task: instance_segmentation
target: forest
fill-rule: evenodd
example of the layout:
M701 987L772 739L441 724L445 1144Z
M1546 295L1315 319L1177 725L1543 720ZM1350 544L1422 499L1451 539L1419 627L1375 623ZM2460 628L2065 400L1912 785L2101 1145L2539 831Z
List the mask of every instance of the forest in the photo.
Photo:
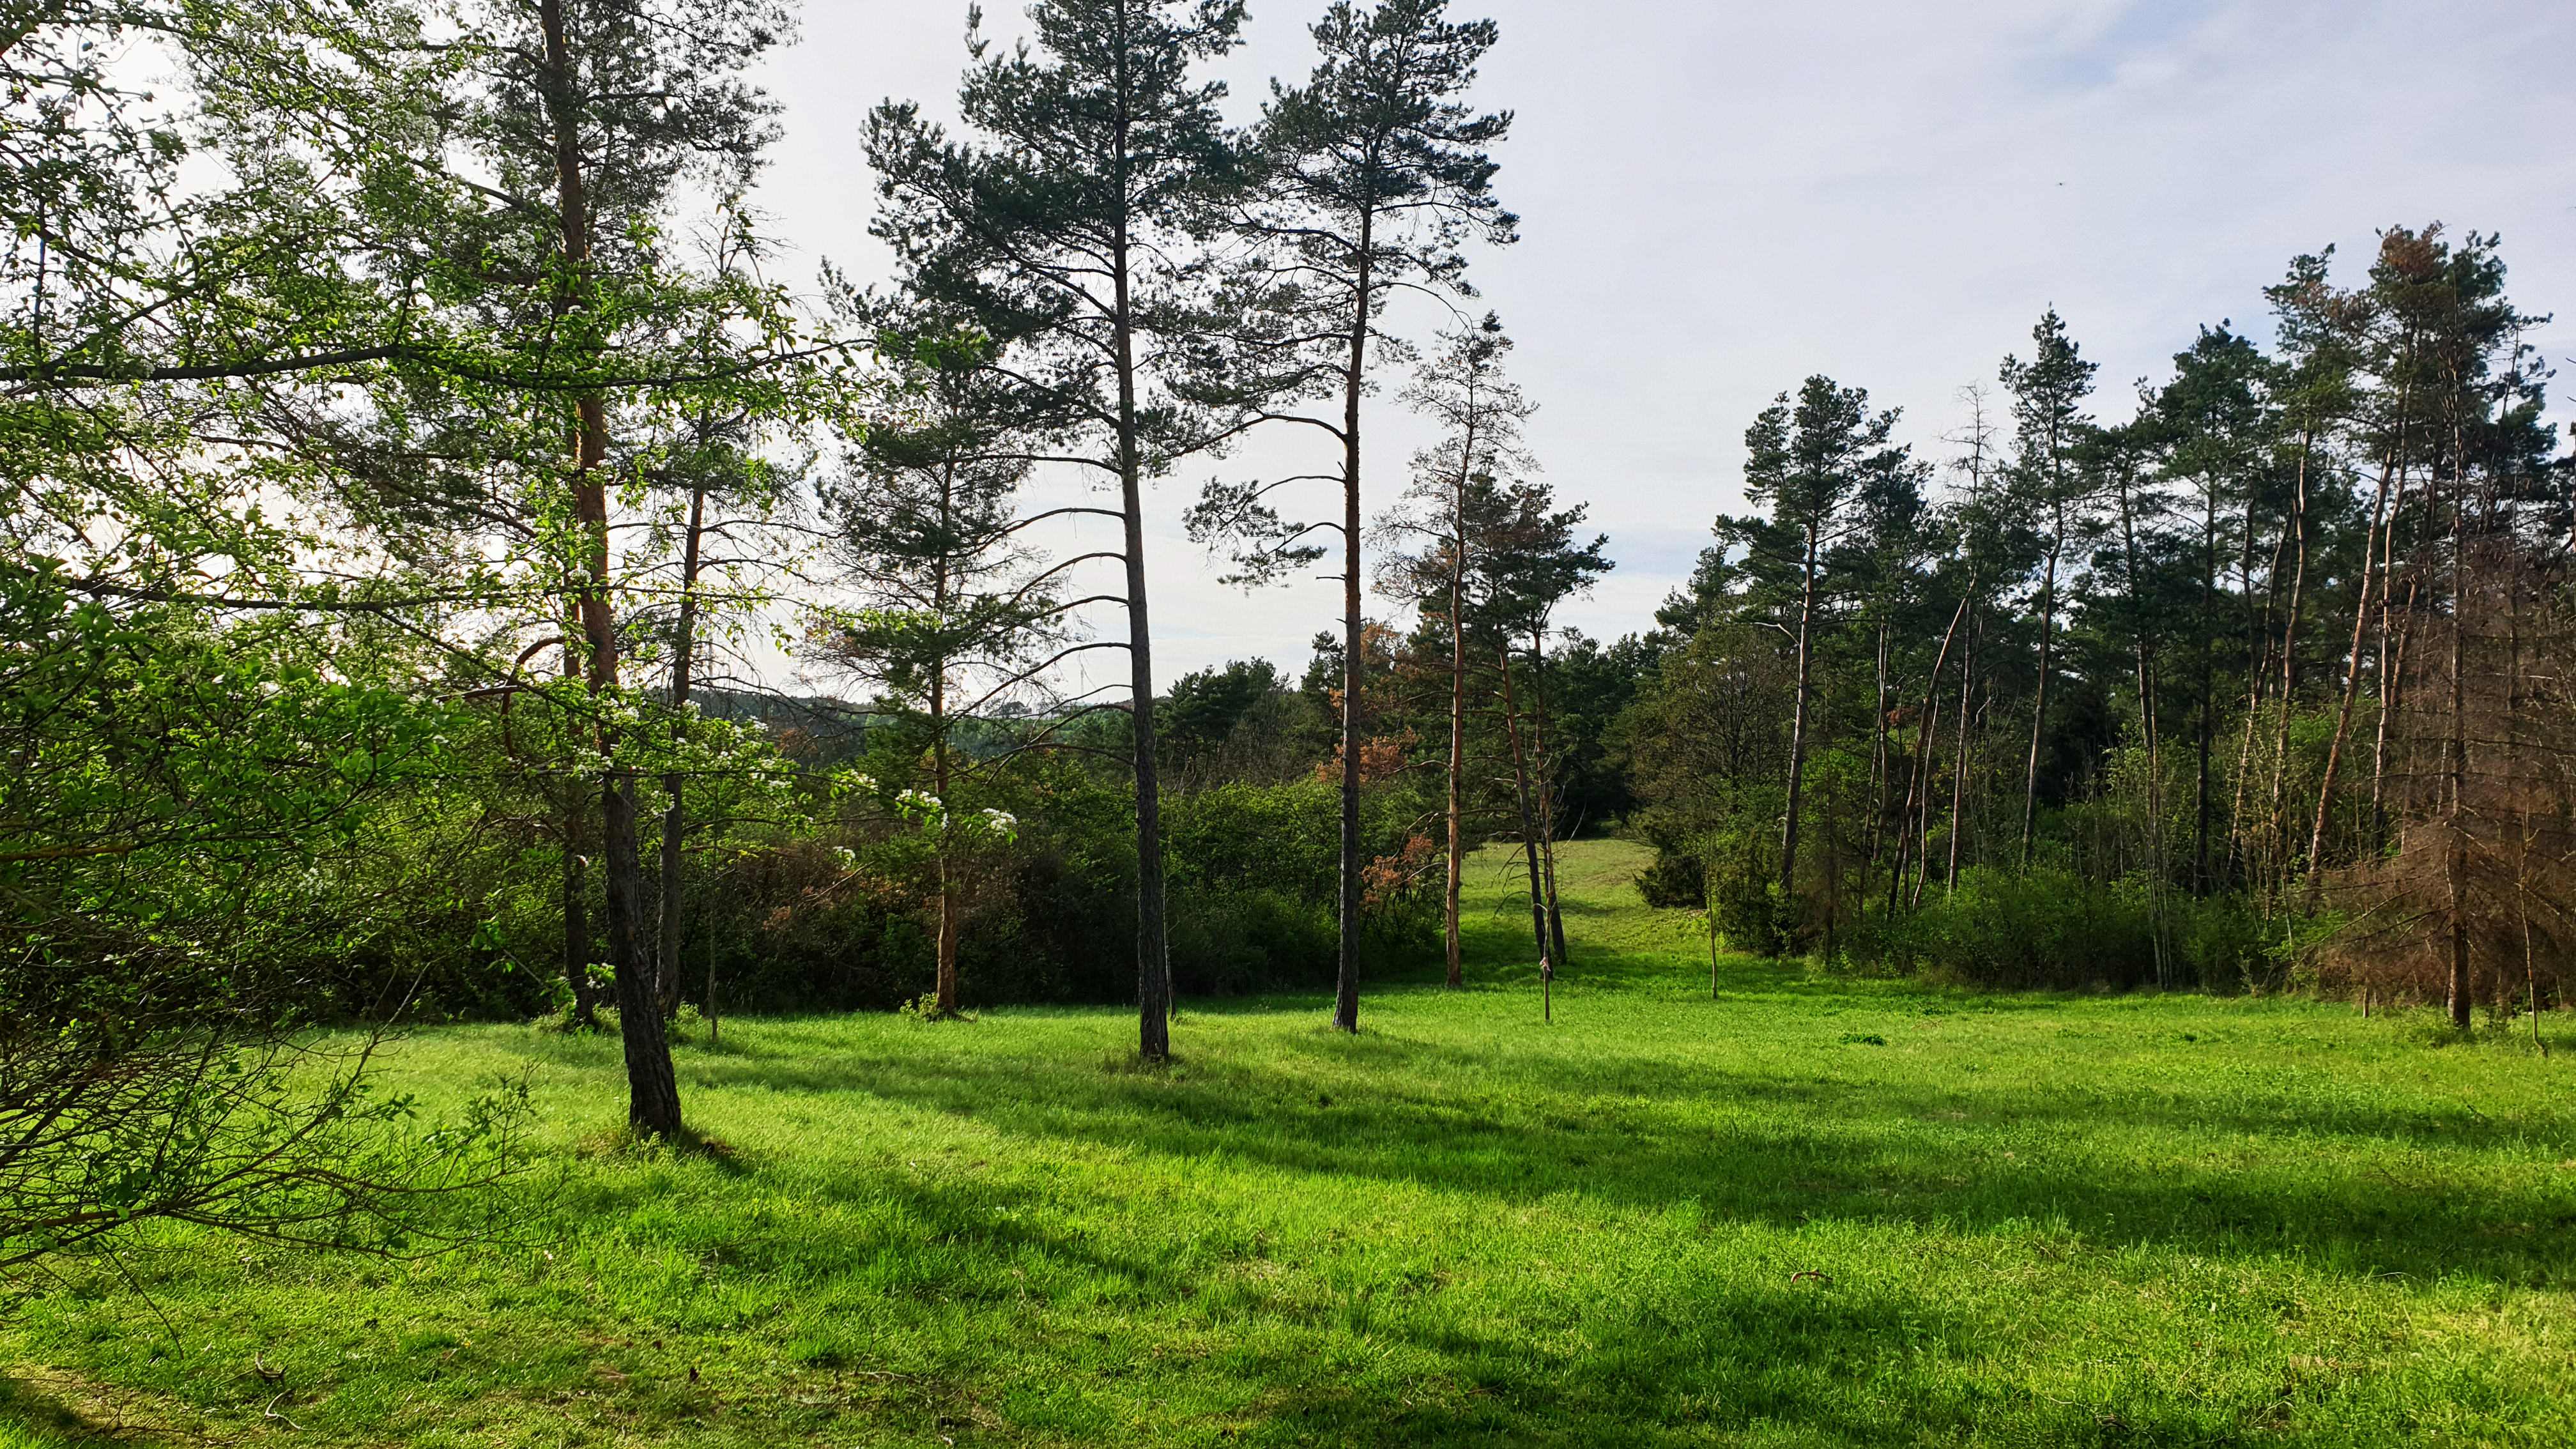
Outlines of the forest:
M1310 24L1313 69L1238 97L1210 73L1245 42L1242 0L1034 0L1024 41L968 30L951 123L901 97L875 106L849 162L889 275L790 261L758 190L784 114L758 77L798 28L784 0L28 0L0 14L0 351L0 897L0 1370L30 1446L189 1413L330 1442L1180 1442L1838 1442L2363 1443L2448 1423L2465 1442L2556 1443L2567 1373L2541 1322L2565 1302L2570 1118L2541 1083L2576 939L2576 695L2567 688L2576 476L2503 237L2430 218L2351 218L2376 244L2284 257L2259 319L2171 318L2170 364L2123 391L2043 298L1930 424L1870 394L1866 354L1702 428L1743 448L1740 475L1709 477L1697 570L1616 639L1565 622L1618 563L1581 490L1548 481L1505 316L1475 265L1515 241L1507 110L1477 88L1501 30L1437 0L1332 0ZM2087 1380L2126 1309L2031 1268L2067 1343L2021 1388L2008 1304L1919 1328L1896 1298L1966 1302L1939 1274L1831 1305L1911 1234L2054 1262L2091 1251L2139 1302L2299 1301L2379 1346L2290 1351L2251 1331L2206 1383ZM1308 657L1157 673L1146 546L1174 523L1235 588L1334 581ZM2096 1114L2048 1148L2101 1157L2025 1195L1944 1176L1930 1118L2036 1121L2047 1095L2108 1102L2131 1078L2171 1119ZM1582 1350L1532 1366L1479 1334L1558 1331L1526 1255L1564 1251L1562 1292L1670 1271L1741 1231L1732 1265L1598 1305ZM410 1362L521 1344L413 1407L324 1342L360 1317ZM1937 1197L1908 1207L1824 1155L1805 1092L1902 1099L1859 1157ZM2148 1180L2243 1111L2251 1132L2341 1133L2329 1159L2267 1137L2231 1178ZM2183 1077L2067 1039L2131 1032L2228 1064ZM1594 1216L1515 1239L1443 1192ZM1086 1393L1168 1349L1170 1411ZM1333 1268L1387 1226L1391 1192L1452 1228ZM1912 1396L1891 1419L1832 1375L1874 1353ZM1009 1193L921 1176L930 1156L1016 1159ZM739 1392L663 1342L747 1342ZM2453 1389L2368 1358L2441 1338ZM1719 1188L1678 1143L1710 1130L1732 1145ZM527 1368L575 1337L624 1367ZM1325 461L1271 474L1255 441L1285 436ZM2368 1077L2257 1082L2283 1056ZM2139 1360L2216 1348L2179 1318ZM2242 1253L2234 1287L2177 1287L2205 1260ZM1073 1346L1002 1350L1013 1312ZM1416 1321L1453 1277L1496 1295ZM1892 1066L1943 1023L1988 1035ZM1714 1358L1664 1363L1667 1312ZM1291 1391L1312 1354L1340 1365L1337 1392ZM1281 1387L1224 1405L1208 1374Z

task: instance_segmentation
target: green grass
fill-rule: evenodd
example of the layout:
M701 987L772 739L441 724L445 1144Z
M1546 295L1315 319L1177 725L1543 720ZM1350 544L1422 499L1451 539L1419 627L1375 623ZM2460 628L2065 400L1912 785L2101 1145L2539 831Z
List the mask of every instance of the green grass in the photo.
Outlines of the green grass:
M1567 850L1576 961L1542 1027L1525 923L1486 875L1469 992L1412 984L1371 994L1357 1039L1330 1033L1315 997L1188 1005L1168 1071L1135 1070L1128 1012L1014 1009L938 1025L880 1017L746 1021L678 1052L687 1109L722 1154L621 1153L608 1144L623 1111L614 1044L494 1026L427 1033L400 1051L398 1074L439 1092L531 1065L555 1156L524 1208L525 1239L415 1264L324 1258L165 1236L125 1266L75 1265L35 1281L0 1322L0 1354L24 1380L0 1411L64 1431L119 1416L178 1442L569 1445L990 1444L2141 1445L2576 1444L2576 1315L2570 1315L2576 1138L2563 1072L2508 1038L2446 1044L2425 1013L2365 1021L2344 1007L2278 999L1984 996L1728 959L1713 1002L1701 939L1633 903L1634 848L1603 842Z

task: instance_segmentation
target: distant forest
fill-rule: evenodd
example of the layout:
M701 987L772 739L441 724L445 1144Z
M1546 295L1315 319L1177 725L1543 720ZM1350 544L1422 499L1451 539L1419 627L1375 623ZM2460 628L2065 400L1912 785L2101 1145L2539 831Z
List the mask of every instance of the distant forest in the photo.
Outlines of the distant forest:
M762 0L64 2L0 32L5 526L0 526L0 857L11 1047L66 1073L176 1031L274 1043L309 1023L538 1016L623 1034L640 1130L681 1125L662 1024L675 1014L1130 1001L1145 1058L1169 1052L1173 995L1326 989L1354 1031L1368 983L1412 972L1462 985L1461 863L1500 843L1525 882L1530 960L1577 974L1556 912L1553 843L1608 832L1655 848L1638 890L1720 949L2003 988L2361 991L2448 1007L2557 1004L2575 935L2570 472L2495 235L2394 224L2369 256L2291 258L2259 328L2175 318L2172 369L2114 407L2070 320L2048 311L2000 363L1962 357L1964 425L1923 443L1854 381L1790 377L1744 428L1743 476L1708 480L1714 535L1688 585L1615 643L1579 636L1560 617L1615 561L1530 455L1502 299L1468 285L1475 257L1516 239L1499 162L1513 118L1468 99L1496 29L1429 0L1331 5L1312 29L1318 62L1231 121L1206 67L1241 43L1242 7L1213 0L1040 0L1030 43L970 52L951 130L900 99L872 112L848 183L873 188L892 275L784 280L756 189L781 113L751 79L793 18ZM1320 573L1342 584L1302 673L1259 660L1158 675L1144 552L1156 478L1218 473L1181 520L1247 589ZM1330 451L1319 477L1249 479L1214 462L1255 429L1297 431ZM1436 441L1403 457L1363 430L1401 407ZM1079 506L1031 502L1042 469L1085 480ZM1072 661L1116 661L1117 689L1071 694ZM743 665L775 645L797 681Z

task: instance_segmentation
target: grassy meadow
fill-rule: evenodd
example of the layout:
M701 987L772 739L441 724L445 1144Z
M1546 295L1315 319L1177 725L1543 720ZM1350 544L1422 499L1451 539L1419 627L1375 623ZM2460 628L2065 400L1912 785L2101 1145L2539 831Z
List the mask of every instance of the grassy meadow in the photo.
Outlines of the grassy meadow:
M398 1050L392 1074L430 1097L530 1069L550 1151L505 1241L418 1263L322 1257L162 1232L125 1257L32 1275L0 1315L0 1447L57 1442L410 1445L2115 1445L2576 1444L2576 1116L2565 1073L2509 1032L2453 1041L2426 1011L2365 1020L2345 1006L2276 998L1993 996L1726 957L1713 1000L1703 938L1635 903L1635 847L1588 841L1566 851L1575 957L1547 1026L1498 860L1480 858L1471 990L1388 983L1368 996L1357 1039L1328 1031L1321 996L1186 1003L1168 1070L1137 1070L1129 1012L1001 1009L958 1024L879 1016L745 1020L677 1048L685 1103L713 1152L626 1150L617 1044L503 1025L424 1032Z

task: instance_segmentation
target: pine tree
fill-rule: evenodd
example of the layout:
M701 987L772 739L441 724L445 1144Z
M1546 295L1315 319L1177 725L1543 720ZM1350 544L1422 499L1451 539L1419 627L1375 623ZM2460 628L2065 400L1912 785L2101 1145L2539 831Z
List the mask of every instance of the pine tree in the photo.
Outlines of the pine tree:
M1436 618L1445 633L1448 741L1444 767L1446 842L1444 933L1448 985L1464 985L1460 925L1463 860L1466 848L1465 804L1471 631L1484 608L1474 592L1489 551L1503 544L1509 483L1536 465L1521 446L1520 426L1536 409L1500 371L1511 342L1490 313L1481 325L1443 335L1444 348L1418 368L1404 401L1442 426L1441 440L1416 454L1404 500L1377 524L1382 544L1395 550L1384 562L1380 587Z
M1906 448L1891 443L1896 412L1869 413L1867 393L1819 375L1805 381L1794 402L1784 391L1746 432L1745 492L1749 500L1768 508L1769 516L1719 520L1719 537L1742 549L1762 607L1777 610L1794 651L1795 663L1778 885L1783 901L1795 900L1807 754L1817 695L1816 650L1837 600L1836 556L1868 522L1865 500L1898 486L1897 479L1912 472Z
M1047 567L1023 545L1016 494L1031 465L1009 431L1010 387L989 338L916 318L886 332L880 349L898 386L892 400L858 433L847 473L825 485L822 502L834 528L833 546L858 606L820 611L806 629L807 655L877 686L876 712L891 716L903 749L926 762L915 781L878 784L930 837L936 873L935 992L938 1012L957 1013L962 870L975 845L1006 828L1000 815L968 812L959 795L981 765L958 736L1063 654L1052 649L1068 604L1052 589L1066 565Z
M1461 100L1498 33L1491 21L1451 24L1445 0L1383 0L1372 6L1337 0L1309 30L1320 58L1305 86L1275 88L1257 133L1263 182L1241 219L1241 231L1260 249L1247 274L1261 301L1250 348L1262 358L1269 392L1332 399L1339 415L1295 417L1327 433L1339 447L1340 520L1344 661L1356 670L1364 620L1362 404L1375 364L1396 347L1381 331L1387 298L1397 291L1429 289L1470 296L1461 245L1473 235L1495 245L1512 242L1515 222L1490 191L1497 166L1486 151L1509 131L1509 113L1476 114ZM1362 890L1360 688L1355 674L1343 686L1339 956L1334 1023L1344 1031L1357 1031ZM1201 534L1256 532L1271 516L1251 511L1261 490L1215 486L1199 517Z
M2066 551L2084 522L2090 482L2078 464L2077 452L2091 420L2080 409L2098 365L2084 359L2052 307L2033 328L2034 356L2028 364L2007 355L1999 375L2012 400L2016 450L2008 476L2018 500L2046 516L2043 540L2044 569L2036 599L2041 626L2036 687L2022 811L2020 861L2026 868L2033 850L2039 784L2060 604L2059 578Z
M1211 327L1198 242L1240 182L1239 155L1216 110L1225 87L1192 77L1192 68L1234 48L1245 15L1241 0L1043 0L1030 8L1036 45L988 58L979 38L959 98L965 120L989 145L954 143L908 103L886 103L872 112L865 139L883 204L874 232L896 249L912 294L974 323L1021 361L1025 410L1063 441L1070 457L1119 489L1119 508L1102 511L1121 519L1135 792L1140 1052L1151 1061L1168 1057L1171 1006L1150 627L1144 549L1143 485L1181 456L1219 446L1243 420L1211 413L1192 342Z

